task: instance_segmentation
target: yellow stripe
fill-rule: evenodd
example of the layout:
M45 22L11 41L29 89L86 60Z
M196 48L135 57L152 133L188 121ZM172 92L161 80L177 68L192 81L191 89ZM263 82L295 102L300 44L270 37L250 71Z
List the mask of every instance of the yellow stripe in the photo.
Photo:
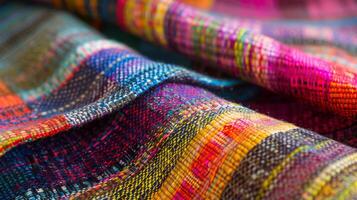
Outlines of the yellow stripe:
M349 187L345 188L343 191L337 199L341 200L350 199L348 198L354 195L352 194L357 194L357 179L356 181L352 183Z
M273 134L279 132L285 132L294 128L296 128L294 125L268 118L279 123L272 125L272 128L265 128L265 130L258 126L253 126L246 129L236 137L236 140L238 145L232 149L229 153L227 157L217 172L215 179L212 183L209 190L207 192L207 197L220 196L228 182L230 181L234 172L237 168L242 160L248 153L252 149L257 145L261 143L264 139ZM240 136L240 135L245 135L249 137L243 141ZM260 115L258 119L268 119L264 115Z
M218 144L219 142L220 132L223 130L224 126L234 121L244 124L241 131L232 136L233 143L228 144L224 152L228 152L225 156L221 157L222 163L215 175L211 185L205 186L209 189L206 191L198 191L198 193L202 198L209 197L211 198L220 196L223 189L229 180L227 177L231 177L234 171L239 164L241 160L245 157L248 152L268 136L276 132L289 130L296 127L290 124L278 121L256 113L230 113L232 114L220 116L220 118L208 125L198 133L187 148L175 167L158 192L153 195L154 200L162 197L169 198L173 198L177 188L179 188L185 178L194 177L190 167L195 159L197 159L203 147L215 137ZM270 120L271 122L270 127L266 127L262 129L258 126L254 126L261 120L265 121ZM196 184L196 180L192 178L190 184ZM235 126L239 129L239 123Z
M277 166L272 170L269 176L262 184L262 186L258 194L258 195L257 199L261 199L265 196L264 195L273 181L274 181L278 174L280 174L288 164L294 157L296 155L309 149L313 148L317 149L321 149L323 147L327 144L331 142L331 140L326 140L328 141L324 141L318 144L314 147L308 146L307 145L298 147L285 157L283 161Z
M323 187L319 193L315 198L316 199L324 200L325 199L348 199L347 197L351 195L356 192L351 191L351 189L355 188L353 186L355 181L357 181L356 176L357 178L357 165L352 165L352 166L345 168L340 172L336 174L336 178L334 178L326 184Z
M146 39L152 42L154 41L154 37L152 33L153 33L152 28L150 24L151 20L152 20L152 16L153 14L151 8L155 5L152 0L151 0L144 4L144 8L143 25L143 30L145 34ZM158 4L160 4L159 2Z
M315 199L315 198L326 184L337 174L343 170L345 168L357 163L357 153L353 153L353 154L347 156L342 159L341 159L325 168L319 175L319 176L315 178L307 188L303 198L309 200Z
M147 163L140 159L136 161L140 164L134 166L138 168L144 167L140 172L128 180L126 183L127 186L130 185L130 188L134 188L140 187L144 190L152 187L152 182L156 175L150 171L151 165L157 165L157 163L160 163L160 167L164 168L163 167L171 165L171 160L164 156L165 152L169 150L163 148L156 156L158 159L158 161L154 163ZM122 180L126 179L130 175L134 175L130 173L129 166L120 172L107 180L98 184L94 187L90 188L87 190L81 193L71 197L70 199L78 198L79 197L85 199L89 197L94 195L100 198L104 196L113 194L119 190L123 190L123 184ZM213 101L215 102L200 103L197 108L197 105L189 105L178 112L181 114L174 115L174 117L170 119L170 125L167 126L171 128L165 131L172 131L175 127L179 127L183 126L186 120L192 116L190 115L196 113L197 110L210 110L215 111L222 108L222 101L217 101L219 102ZM154 135L156 135L163 131L159 129ZM144 180L144 184L142 181L138 184L137 180ZM220 115L214 117L216 120ZM187 145L189 145L189 141L187 141ZM225 107L229 105L230 104L226 104ZM142 178L145 177L145 179Z
M247 74L250 74L251 73L251 69L249 65L250 65L250 57L249 59L251 47L252 45L248 43L245 49L244 50L245 52L244 53L245 57L244 55L245 60L244 58L245 64L245 70Z
M157 11L155 12L154 21L154 27L152 27L155 31L155 35L158 37L159 41L162 45L167 46L167 40L165 36L164 24L165 22L165 16L169 8L173 1L174 0L165 0L158 4Z
M164 197L168 199L171 199L175 193L175 189L179 187L186 176L186 175L191 173L189 167L194 159L198 157L199 149L209 142L216 134L223 130L224 126L229 123L236 119L241 114L236 112L231 113L227 113L222 115L218 117L209 124L198 133L190 143L182 155L177 164L160 188L159 191L153 194L153 199L160 199Z
M242 60L244 45L242 41L241 41L243 36L246 31L247 30L241 29L238 32L236 42L235 40L234 47L234 51L235 63L239 73L241 74L242 72L242 68L243 64Z
M124 19L125 27L127 27L129 31L137 35L141 35L140 32L142 27L138 27L138 24L139 26L141 20L140 17L137 17L136 4L134 0L128 0L125 5L124 12Z

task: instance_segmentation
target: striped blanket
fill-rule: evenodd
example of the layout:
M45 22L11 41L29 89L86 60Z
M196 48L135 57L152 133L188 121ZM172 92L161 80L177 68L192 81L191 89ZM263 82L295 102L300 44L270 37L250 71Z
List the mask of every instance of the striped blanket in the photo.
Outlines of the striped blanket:
M37 0L20 2L4 1L0 4L0 199L357 199L357 3L353 1L290 1L267 0L257 1L235 0L202 0Z

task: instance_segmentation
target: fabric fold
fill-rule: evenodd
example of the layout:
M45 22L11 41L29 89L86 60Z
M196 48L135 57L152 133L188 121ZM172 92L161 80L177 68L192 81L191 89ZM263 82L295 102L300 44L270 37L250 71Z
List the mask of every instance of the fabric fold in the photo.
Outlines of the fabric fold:
M245 86L240 81L213 78L180 66L153 61L118 42L106 39L103 35L66 12L28 5L5 3L0 8L0 199L274 199L290 198L295 199L352 199L357 197L357 149L289 123L260 113L220 97L219 92L232 93ZM172 1L119 1L65 1L50 1L58 6L64 2L67 8L96 18L121 20L127 30L197 58L215 63L220 69L278 92L295 95L323 108L353 118L355 114L356 88L354 69L332 64L300 52L269 38L240 29L223 29L219 32L223 46L213 46L207 39L208 35L218 30L221 25L217 18L180 3ZM185 31L194 32L198 43L190 44ZM124 11L109 10L108 4ZM206 19L213 27L205 27ZM187 25L187 30L180 29Z
M121 28L150 41L175 50L192 58L209 64L219 70L223 70L237 77L258 85L280 94L290 95L318 107L325 111L331 111L340 115L355 118L357 113L357 69L336 63L322 60L270 38L245 28L235 20L228 20L197 9L178 1L170 0L121 0L119 1L107 1L99 7L92 7L87 1L77 1L83 3L73 4L69 1L65 4L61 3L54 4L49 1L41 1L61 8L65 8L89 17L107 22L118 24ZM356 42L352 36L353 44L352 48L356 47Z

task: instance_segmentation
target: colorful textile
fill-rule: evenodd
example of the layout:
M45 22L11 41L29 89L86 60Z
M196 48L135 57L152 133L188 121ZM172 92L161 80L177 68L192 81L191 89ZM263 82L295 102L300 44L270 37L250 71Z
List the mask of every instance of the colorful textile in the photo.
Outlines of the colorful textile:
M101 7L87 7L87 1L58 1L58 7L63 7L106 21L113 21L126 30L149 40L171 48L186 55L206 61L233 75L279 93L291 95L297 97L320 107L324 110L329 110L345 116L356 117L357 113L357 79L354 75L357 70L335 63L328 62L308 55L269 38L246 29L235 21L223 19L208 14L176 1L170 0L122 0L120 1L108 1L101 3ZM356 36L349 43L356 47L357 43ZM312 31L303 34L309 35L316 34ZM331 31L328 35L333 38Z
M292 0L288 1L280 0L205 0L200 2L206 2L196 5L202 8L209 9L219 12L223 12L230 15L248 18L263 19L279 19L283 18L296 19L321 19L319 20L334 19L349 18L352 16L356 17L357 3L353 0L314 0ZM198 1L190 0L183 0L183 1L191 4Z
M0 6L0 199L233 199L357 199L357 86L356 37L347 42L326 36L323 44L294 44L284 41L280 32L266 36L267 27L275 22L257 22L257 30L249 29L251 22L246 25L239 19L229 19L202 11L178 1L169 0L67 1L46 1L88 17L118 24L128 32L194 59L187 67L155 61L138 53L142 48L132 49L121 42L108 39L99 32L66 12L33 5L6 3ZM355 34L340 27L327 29L350 37ZM204 1L208 4L195 5L209 10L214 1ZM161 52L159 47L146 47L151 51ZM275 119L287 114L298 118L288 117L283 120ZM236 78L260 85L254 87ZM269 104L282 101L277 109ZM290 29L285 22L278 22L285 25L280 30ZM310 39L308 33L296 37ZM215 76L218 70L227 75ZM319 45L329 46L325 52ZM210 65L210 70L198 66ZM291 97L276 97L282 94ZM301 114L293 113L303 109ZM305 129L293 124L301 124ZM310 111L311 105L317 107Z

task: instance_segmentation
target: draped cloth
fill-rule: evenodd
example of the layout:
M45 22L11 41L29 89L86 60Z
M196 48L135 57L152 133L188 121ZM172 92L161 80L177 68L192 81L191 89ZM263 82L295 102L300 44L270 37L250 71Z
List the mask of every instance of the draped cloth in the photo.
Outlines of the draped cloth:
M162 0L40 0L19 2L5 1L0 5L0 199L329 199L357 199L357 5L354 1L293 1L265 0L261 1L227 0L218 1Z

